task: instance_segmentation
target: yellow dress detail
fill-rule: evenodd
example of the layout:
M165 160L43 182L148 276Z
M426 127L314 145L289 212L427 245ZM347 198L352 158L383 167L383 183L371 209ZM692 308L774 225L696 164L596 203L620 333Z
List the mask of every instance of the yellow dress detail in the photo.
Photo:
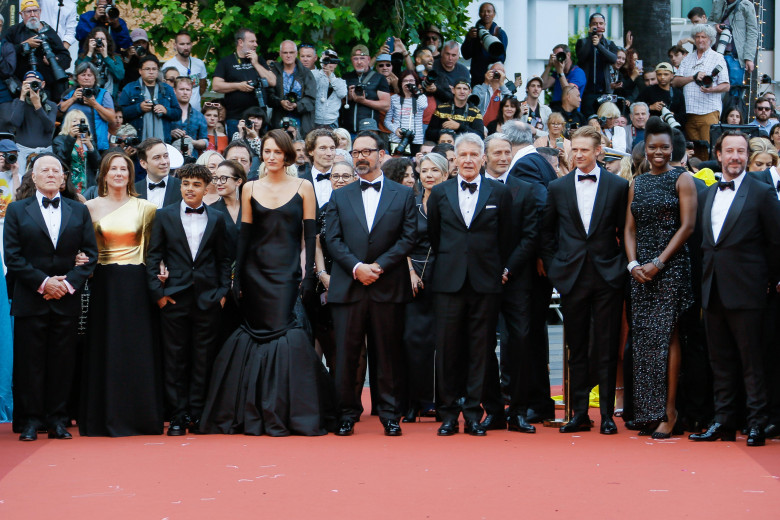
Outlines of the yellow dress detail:
M110 264L127 265L144 264L148 248L153 220L157 209L156 205L143 199L133 197L123 205L93 223L99 252L98 263L104 265Z

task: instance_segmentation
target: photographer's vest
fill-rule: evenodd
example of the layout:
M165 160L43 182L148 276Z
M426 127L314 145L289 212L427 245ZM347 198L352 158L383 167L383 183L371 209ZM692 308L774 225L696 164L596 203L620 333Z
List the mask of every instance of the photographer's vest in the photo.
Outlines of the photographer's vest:
M78 109L82 110L87 116L89 120L90 126L92 128L97 139L97 150L102 151L109 149L109 142L108 123L102 119L95 109L86 106L77 102L73 105L79 105ZM95 99L97 103L102 106L102 102L107 92L104 88L99 88ZM62 101L69 99L73 96L75 89L63 94ZM89 114L91 112L91 118Z

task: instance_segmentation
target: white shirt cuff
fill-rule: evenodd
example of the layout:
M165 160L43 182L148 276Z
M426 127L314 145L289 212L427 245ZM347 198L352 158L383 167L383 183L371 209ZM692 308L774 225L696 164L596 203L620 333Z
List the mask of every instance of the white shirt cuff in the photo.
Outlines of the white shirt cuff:
M359 266L363 265L363 262L358 262L353 268L352 272L353 276L353 279L357 279L356 276L356 271Z

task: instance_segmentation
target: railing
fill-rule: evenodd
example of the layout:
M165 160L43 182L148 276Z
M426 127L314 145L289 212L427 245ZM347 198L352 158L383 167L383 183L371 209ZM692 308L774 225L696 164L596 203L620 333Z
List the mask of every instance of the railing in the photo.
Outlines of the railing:
M588 27L588 20L592 13L598 12L603 14L606 18L607 26L607 38L614 41L618 44L622 44L623 38L623 0L569 0L569 34L579 33Z

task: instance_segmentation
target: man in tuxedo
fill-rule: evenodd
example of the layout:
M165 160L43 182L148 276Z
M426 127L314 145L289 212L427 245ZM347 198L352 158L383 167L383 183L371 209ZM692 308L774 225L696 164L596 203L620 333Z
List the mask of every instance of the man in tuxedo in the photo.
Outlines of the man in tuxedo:
M416 241L416 206L413 191L384 177L379 166L385 157L380 139L374 132L360 132L353 143L352 155L359 181L332 192L326 215L326 242L333 261L328 298L332 311L337 349L334 372L340 419L337 435L351 435L360 413L360 402L355 393L357 369L361 350L368 335L369 357L375 356L377 378L370 383L377 386L375 407L388 437L402 435L399 423L401 412L403 333L404 304L412 299L410 276L407 267L407 256Z
M502 286L510 275L507 263L515 241L513 237L511 190L504 184L486 179L480 172L484 157L484 143L478 135L467 133L458 137L455 147L458 175L434 187L428 199L428 228L432 249L436 255L439 268L434 270L432 284L436 320L437 370L437 383L440 401L437 410L443 421L437 435L448 436L458 432L458 417L462 411L465 421L464 432L483 437L487 432L480 423L483 413L481 405L488 357L494 341Z
M140 165L147 173L147 177L135 183L135 188L140 198L145 199L157 205L158 209L168 205L181 202L182 198L181 191L181 182L178 178L170 176L170 161L167 147L161 139L149 138L142 142L136 147Z
M299 177L309 180L314 188L318 206L317 211L318 216L321 209L329 201L332 190L330 176L336 149L337 138L329 128L317 128L307 134L305 140L305 149L307 154L311 159L311 167L306 169L299 173Z
M512 208L513 250L506 267L508 279L501 292L499 329L501 339L500 343L501 377L494 352L489 350L482 401L486 416L480 425L486 430L507 428L526 433L535 433L535 427L527 423L525 417L528 406L533 372L547 372L547 358L531 348L532 344L529 337L530 303L532 261L534 270L538 235L537 210L533 192L534 185L509 175L509 166L512 156L512 146L505 134L497 133L485 138L486 155L485 178L504 184L510 189L513 201ZM507 393L510 397L510 407L505 415L502 381L507 381ZM492 342L493 350L496 342Z
M725 131L716 142L716 155L722 166L722 180L701 194L699 200L699 215L703 229L702 251L703 255L702 300L715 398L715 420L706 432L688 436L694 441L735 440L737 401L742 383L747 397L748 447L765 445L765 428L767 421L767 398L762 361L762 327L768 291L777 291L780 274L780 207L775 189L746 174L745 170L748 160L748 137L736 131Z
M554 419L555 415L554 401L550 397L549 360L549 342L547 326L547 316L553 288L548 278L537 269L532 269L531 275L530 318L529 322L530 348L538 362L530 366L528 406L525 419L530 423L541 423L546 419ZM541 217L546 201L548 184L557 178L556 171L542 155L538 153L533 145L533 126L512 119L502 126L502 131L508 138L512 146L513 157L509 168L511 176L530 183L535 187L533 192L536 203L538 225L541 225Z
M200 418L204 408L211 367L218 348L221 312L230 286L232 259L226 243L226 225L221 212L205 206L202 201L212 177L207 167L189 163L178 170L183 201L158 210L154 221L146 263L150 293L159 306L164 366L164 383L166 404L172 415L167 435L172 436L185 435L188 427L191 433L199 433ZM161 279L159 267L162 261L168 272L168 279Z
M590 430L591 424L588 414L589 393L592 386L589 376L592 367L598 375L601 417L600 434L616 434L617 428L613 419L617 363L627 262L622 244L629 182L599 167L595 160L601 152L601 139L598 130L588 126L576 130L572 138L572 154L577 168L565 176L550 183L542 224L541 255L544 270L560 293L565 338L569 345L570 392L574 417L560 429L561 434Z
M81 288L95 268L98 252L90 214L84 205L61 197L60 188L64 180L64 173L60 161L49 153L36 160L31 174L37 190L32 197L11 203L7 208L4 231L4 254L9 276L13 281L11 314L15 317L13 382L14 386L14 431L19 431L21 441L37 440L37 429L46 427L50 438L71 439L71 434L65 429L68 416L66 408L76 362L76 335L81 306ZM75 266L76 255L82 251L89 260L80 266Z

